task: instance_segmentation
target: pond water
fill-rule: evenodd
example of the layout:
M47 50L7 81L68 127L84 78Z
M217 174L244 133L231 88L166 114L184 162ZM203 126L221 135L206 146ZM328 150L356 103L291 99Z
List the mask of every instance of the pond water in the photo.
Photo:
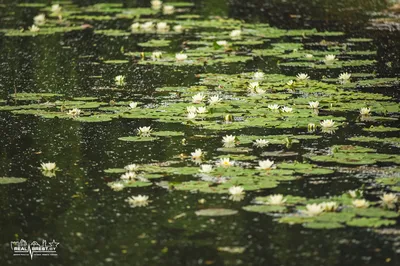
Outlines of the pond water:
M0 1L0 213L1 265L343 265L400 265L399 193L400 189L399 123L400 19L393 1L304 0L167 2L160 6L149 1ZM16 256L12 246L22 239L28 242L57 241L56 257L34 255Z

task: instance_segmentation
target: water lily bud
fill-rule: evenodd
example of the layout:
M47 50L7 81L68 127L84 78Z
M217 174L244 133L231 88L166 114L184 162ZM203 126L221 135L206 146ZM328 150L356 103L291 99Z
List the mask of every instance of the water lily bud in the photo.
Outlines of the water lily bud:
M229 114L227 114L227 116L226 114L224 118L225 120L225 121L229 122L233 121L233 116Z

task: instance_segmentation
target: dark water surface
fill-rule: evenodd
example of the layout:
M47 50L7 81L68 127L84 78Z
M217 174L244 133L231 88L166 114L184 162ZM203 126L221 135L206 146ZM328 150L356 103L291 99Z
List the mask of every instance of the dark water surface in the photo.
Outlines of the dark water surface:
M385 235L370 228L345 227L340 229L322 230L307 229L301 226L276 223L273 216L243 211L242 207L251 203L254 197L280 193L312 198L330 195L340 195L351 189L360 188L363 184L367 187L366 198L375 201L378 196L372 173L348 173L339 171L320 184L313 183L311 178L281 183L277 188L248 192L244 200L239 202L230 201L226 195L170 191L155 185L142 188L130 188L115 192L106 185L116 177L104 173L104 169L121 167L130 163L142 164L167 161L200 148L212 155L220 155L215 148L221 146L221 136L237 132L215 132L217 136L209 139L192 138L186 146L181 145L181 138L165 139L154 142L119 142L118 137L133 135L139 126L151 125L154 131L171 130L183 131L188 136L201 134L202 130L175 123L158 123L149 119L114 119L110 122L84 123L63 119L48 119L30 115L16 115L9 112L0 111L0 176L28 177L27 183L0 185L0 265L220 265L330 265L400 265L400 226L390 226L394 233ZM231 74L261 70L267 73L298 74L298 69L277 67L275 58L257 58L245 63L234 63L217 66L180 67L127 64L103 64L102 59L125 59L120 47L127 51L152 51L154 48L141 48L136 44L155 38L151 34L112 37L93 34L92 27L84 30L48 35L9 37L0 32L0 98L8 105L15 105L12 96L13 92L47 92L64 94L68 97L93 96L104 102L115 101L139 101L149 105L162 103L162 99L153 96L154 88L166 86L190 86L199 83L196 74L213 72ZM369 29L369 19L385 9L390 1L316 1L308 0L240 1L207 1L196 1L192 14L224 16L286 29L314 28L331 31L344 31L347 35L338 37L337 40L353 37L373 38L373 42L362 44L377 51L376 64L364 69L366 73L374 72L380 77L400 77L400 32ZM288 148L283 146L278 149L298 152L297 161L311 149L325 150L335 144L356 144L345 139L361 133L362 126L351 124L332 135L324 135L324 139L305 141ZM7 29L27 28L41 8L17 7L15 1L0 0L0 28ZM32 241L58 240L57 258L36 257L32 260L27 257L14 257L9 243L20 238ZM240 212L236 215L219 217L197 217L193 212L207 207L236 209ZM129 29L132 20L116 19L109 21L88 21L96 29ZM250 129L239 131L254 135L272 135L301 133L303 129ZM149 195L151 204L144 208L132 208L124 201L127 197L138 194ZM61 170L54 178L43 177L38 169L40 162L54 161ZM194 32L189 31L185 35L169 36L173 43L164 50L176 53L181 50L181 43L194 38ZM395 98L399 96L398 84L383 88L367 88L366 92L378 92ZM376 143L363 144L384 153L398 154L398 146ZM313 78L318 79L325 75L337 76L342 70L313 70L306 72ZM126 75L126 91L110 90L117 75ZM246 247L242 254L217 251L219 247ZM126 7L150 6L147 1L127 1L122 1ZM75 1L79 5L86 6L100 1ZM358 114L344 114L349 121L354 121ZM397 127L398 121L388 121L383 125ZM396 137L398 132L388 132L383 136ZM204 204L199 203L199 199L206 199ZM277 150L274 145L269 151Z

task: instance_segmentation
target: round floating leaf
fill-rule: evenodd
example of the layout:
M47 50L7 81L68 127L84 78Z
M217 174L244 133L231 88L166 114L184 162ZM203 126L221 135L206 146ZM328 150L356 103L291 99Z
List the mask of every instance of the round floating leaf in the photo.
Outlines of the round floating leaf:
M294 162L296 163L281 163L277 165L278 168L289 169L293 169L297 171L297 170L304 169L310 169L314 166L312 164L298 163Z
M308 222L312 222L316 219L314 217L300 216L285 216L278 220L280 223L297 224L302 224Z
M296 173L308 175L308 176L315 175L328 175L334 173L334 170L325 168L313 168L311 169L301 169L295 170Z
M139 142L149 142L154 141L160 139L156 137L147 137L133 136L129 136L127 137L123 137L117 138L122 141Z
M135 181L132 181L124 183L124 187L144 187L152 185L152 183L150 182Z
M350 226L363 227L379 227L384 226L395 225L396 223L396 221L395 220L391 220L375 218L357 218L345 223Z
M104 172L107 173L125 173L126 171L125 169L121 168L107 168L109 169L105 169Z
M74 120L74 121L85 122L89 122L93 123L98 122L107 122L112 120L112 116L106 115L96 115L92 116L84 117L79 117L75 119Z
M325 212L315 218L316 221L321 222L333 222L344 223L351 220L355 215L354 213L342 212Z
M27 181L27 179L25 178L9 177L0 177L0 185L6 184L10 184L21 183Z
M184 133L183 132L173 131L159 131L152 133L152 135L157 136L171 137L176 136L184 136Z
M361 153L372 152L376 152L376 150L374 149L364 147L360 146L348 145L333 145L331 149L334 153L338 152L343 153Z
M335 222L313 222L309 223L305 223L303 226L307 228L314 229L332 229L343 228L344 226L339 223Z
M344 211L348 212L353 213L359 216L373 217L377 217L394 218L399 216L400 214L394 211L384 210L379 208L375 208L371 207L372 208L346 208Z
M216 208L211 208L209 209L205 209L197 211L194 213L198 216L225 216L234 215L238 213L238 211L230 209Z
M287 209L283 206L264 205L251 205L243 207L244 210L252 212L264 213L279 212L285 212L286 210Z
M383 126L379 126L375 127L376 126L372 126L369 128L363 128L363 131L372 132L389 132L400 131L400 128L388 127Z

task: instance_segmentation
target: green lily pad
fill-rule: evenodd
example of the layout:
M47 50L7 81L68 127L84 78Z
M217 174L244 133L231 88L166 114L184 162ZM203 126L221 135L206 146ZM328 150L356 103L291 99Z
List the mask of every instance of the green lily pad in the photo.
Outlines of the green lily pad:
M104 172L107 173L125 173L126 171L125 169L121 168L107 168L109 169L105 169Z
M225 216L234 215L238 213L238 211L230 209L216 208L211 208L209 209L205 209L197 211L194 213L198 216Z
M25 178L9 177L0 177L0 185L9 184L23 183L24 182L28 180Z
M152 135L162 137L160 136L169 137L180 136L184 136L184 133L183 132L173 131L158 131L153 133L152 134Z
M244 210L252 212L265 213L281 212L285 212L286 210L287 209L283 206L257 205L251 205L243 207Z
M124 185L124 187L144 187L152 185L152 183L151 182L135 181L132 181L123 183Z
M306 223L302 225L306 228L315 229L336 229L345 227L341 224L337 222L309 222L311 223Z
M374 149L364 147L360 146L346 145L333 145L331 149L335 154L335 152L348 153L359 153L372 152L376 152L376 150Z
M368 128L363 128L363 131L372 132L389 132L400 131L400 128L389 127L381 126L372 126Z
M376 218L356 218L352 220L347 222L346 224L350 226L363 227L379 227L384 226L395 225L397 221L393 220L384 219Z
M160 139L157 137L149 137L133 136L129 136L127 137L123 137L117 138L122 141L137 142L149 142L154 141Z

